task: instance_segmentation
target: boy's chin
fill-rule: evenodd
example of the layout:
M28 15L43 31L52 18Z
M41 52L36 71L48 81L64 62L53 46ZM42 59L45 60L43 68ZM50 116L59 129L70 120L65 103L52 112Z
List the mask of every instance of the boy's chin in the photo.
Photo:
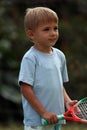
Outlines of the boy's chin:
M53 46L57 43L54 42L53 44L51 41L50 46Z

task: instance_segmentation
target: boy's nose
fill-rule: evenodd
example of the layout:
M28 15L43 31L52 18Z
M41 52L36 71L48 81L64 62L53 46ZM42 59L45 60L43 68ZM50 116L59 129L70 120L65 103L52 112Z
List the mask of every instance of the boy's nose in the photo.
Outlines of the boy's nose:
M57 33L53 30L51 30L50 34L53 35L55 35Z

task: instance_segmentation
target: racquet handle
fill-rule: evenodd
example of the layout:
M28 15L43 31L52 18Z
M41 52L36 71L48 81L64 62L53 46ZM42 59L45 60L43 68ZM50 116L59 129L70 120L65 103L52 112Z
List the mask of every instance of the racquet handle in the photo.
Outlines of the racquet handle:
M41 121L42 125L48 125L48 121L47 120L43 118Z
M43 118L41 122L42 122L42 125L48 125L49 124L47 120ZM57 115L58 120L63 120L64 119L64 115Z

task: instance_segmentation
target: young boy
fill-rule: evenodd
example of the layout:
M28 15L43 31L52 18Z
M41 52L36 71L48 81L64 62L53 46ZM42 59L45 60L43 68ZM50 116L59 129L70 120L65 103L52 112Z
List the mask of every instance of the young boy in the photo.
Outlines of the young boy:
M64 112L64 104L66 105L67 109L68 109L78 101L74 100L71 100L67 94L63 86L63 83L68 81L68 77L66 64L66 60L64 55L60 50L53 47L58 39L59 38L58 25L58 21L59 23L58 17L56 13L50 9L45 7L38 7L34 8L28 9L27 10L24 21L25 31L30 41L32 41L34 44L27 52L24 56L22 60L21 65L19 76L19 83L21 87L22 98L24 114L24 126L25 130L59 130L62 123L63 125L65 121L58 121L57 117L56 115L65 113ZM42 118L44 118L48 121L49 125L45 126L42 126L41 121Z

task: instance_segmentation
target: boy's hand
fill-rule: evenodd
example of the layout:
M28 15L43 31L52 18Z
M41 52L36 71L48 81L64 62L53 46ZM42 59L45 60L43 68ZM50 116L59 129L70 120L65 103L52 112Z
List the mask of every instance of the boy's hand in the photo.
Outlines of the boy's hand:
M56 114L51 112L46 111L43 115L43 118L47 120L48 122L48 124L54 124L58 122L58 119Z
M75 100L71 100L70 102L66 102L66 107L68 110L79 101Z
M68 110L79 101L75 100L71 100L71 101L66 103L66 107ZM77 106L75 110L77 114L80 114L80 111L78 107Z

